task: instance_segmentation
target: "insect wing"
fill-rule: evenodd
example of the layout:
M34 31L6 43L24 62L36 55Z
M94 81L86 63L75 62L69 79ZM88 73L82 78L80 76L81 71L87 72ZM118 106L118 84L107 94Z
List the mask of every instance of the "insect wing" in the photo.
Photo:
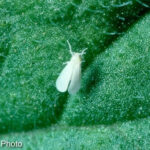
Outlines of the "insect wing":
M56 88L59 90L57 91L64 92L67 90L69 83L71 79L72 71L73 69L72 64L73 66L72 62L69 62L62 71L59 76L56 82Z
M77 65L76 63L74 67L73 65L72 77L71 75L71 80L68 90L69 94L75 94L80 88L81 73L81 66L79 62Z

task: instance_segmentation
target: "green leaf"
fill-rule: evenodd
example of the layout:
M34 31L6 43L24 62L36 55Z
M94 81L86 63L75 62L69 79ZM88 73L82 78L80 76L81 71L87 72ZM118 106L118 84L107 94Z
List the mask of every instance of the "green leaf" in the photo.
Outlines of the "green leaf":
M150 4L148 0L73 0L69 1L65 0L35 0L26 0L22 1L14 0L1 0L0 3L0 103L0 140L13 141L19 141L23 142L23 149L31 150L38 149L73 149L86 149L103 150L138 149L147 150L150 146L149 120L150 112L150 90L150 34L149 29L150 21L150 14L149 12ZM56 90L55 83L59 74L64 67L63 63L70 60L69 50L66 40L70 40L74 52L79 52L84 48L88 48L87 53L83 59L86 62L82 64L82 86L80 90L77 94L72 96L67 93L61 93ZM9 149L5 145L5 149Z
M100 126L78 127L69 127L71 128L66 127L56 126L49 128L45 129L35 130L31 132L14 133L6 135L2 135L0 138L0 141L3 140L11 142L15 141L20 142L22 142L24 150L35 150L39 149L60 150L92 150L90 149L97 150L132 150L138 149L147 150L150 146L150 118L146 118L148 119L142 119L134 121L129 121L124 123L120 123L106 126L102 125ZM5 144L3 148L3 150L8 149Z
M22 2L15 0L10 1L2 0L0 3L1 13L2 15L0 25L0 33L3 33L1 37L2 42L0 46L1 53L5 56L1 63L0 92L0 108L1 106L0 115L1 116L0 123L1 123L0 130L1 132L10 131L19 131L48 126L58 121L63 111L63 104L66 103L67 94L62 94L57 91L55 87L55 82L60 72L64 67L62 64L70 59L70 55L68 50L68 46L65 40L70 40L74 51L79 51L83 48L88 47L88 51L85 59L86 62L83 68L85 68L92 62L96 55L105 49L116 37L122 33L141 15L148 10L136 1L117 0L109 1L105 0L101 1L69 1L31 1L27 0Z
M63 119L67 124L74 125L82 125L105 124L109 124L113 123L117 121L123 121L146 117L150 115L150 79L150 37L149 26L150 14L145 15L138 23L128 30L126 34L115 41L106 51L99 55L91 65L86 70L83 75L83 79L81 92L76 96L72 96L69 100L63 115Z

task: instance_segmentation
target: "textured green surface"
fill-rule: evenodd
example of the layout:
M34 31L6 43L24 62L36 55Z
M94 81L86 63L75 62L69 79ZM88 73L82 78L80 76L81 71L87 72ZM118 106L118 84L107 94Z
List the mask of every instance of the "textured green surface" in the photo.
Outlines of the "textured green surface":
M123 36L116 41L104 52L95 59L95 60L83 74L83 79L81 92L75 96L71 96L68 102L67 107L64 113L63 120L68 123L72 125L99 124L107 123L109 124L117 121L121 121L130 120L138 118L146 117L150 115L150 51L150 34L149 29L150 21L150 15L146 15L140 22L135 25Z
M38 149L45 150L54 150L52 149L59 150L149 150L150 146L150 118L146 118L148 119L142 119L134 121L133 122L129 121L126 123L119 123L111 125L106 126L102 125L102 126L80 127L65 127L55 126L50 128L24 133L18 133L6 135L1 135L0 140L4 140L13 142L14 141L22 142L23 144L23 150L40 150ZM3 148L4 150L8 148Z
M27 0L22 1L16 0L1 0L0 3L0 98L0 133L7 133L0 137L1 139L23 141L24 145L24 149L47 149L48 145L50 149L115 149L149 149L150 135L149 131L150 99L150 28L149 0L86 0L70 0L72 1L50 0L37 1ZM55 82L60 72L64 67L63 62L69 61L70 57L66 40L70 41L74 51L80 51L87 46L87 53L84 58L85 62L82 66L82 89L74 96L69 96L68 93L59 93L55 87ZM43 127L52 126L51 128L43 129ZM18 131L21 133L8 133ZM25 133L23 132L28 130L32 131Z

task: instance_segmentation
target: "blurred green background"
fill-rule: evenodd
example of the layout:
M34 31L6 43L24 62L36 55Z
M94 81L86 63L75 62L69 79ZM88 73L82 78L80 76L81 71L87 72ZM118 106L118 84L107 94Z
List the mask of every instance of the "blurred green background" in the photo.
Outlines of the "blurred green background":
M23 149L32 150L52 150L111 150L146 150L150 149L150 73L150 0L43 0L0 0L0 109L0 140L19 141L23 142ZM63 63L71 59L66 40L70 40L74 52L80 52L84 48L89 48L84 56L82 66L82 78L80 91L75 95L70 95L67 93L61 93L56 90L55 83L59 74L64 67ZM9 149L6 147L4 148L0 147L0 149Z

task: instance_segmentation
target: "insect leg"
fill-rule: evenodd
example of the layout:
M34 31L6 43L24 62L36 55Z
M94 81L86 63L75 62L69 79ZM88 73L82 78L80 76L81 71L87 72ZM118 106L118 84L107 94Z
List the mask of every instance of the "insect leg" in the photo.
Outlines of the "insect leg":
M68 61L66 62L64 62L63 65L66 65L70 62Z

